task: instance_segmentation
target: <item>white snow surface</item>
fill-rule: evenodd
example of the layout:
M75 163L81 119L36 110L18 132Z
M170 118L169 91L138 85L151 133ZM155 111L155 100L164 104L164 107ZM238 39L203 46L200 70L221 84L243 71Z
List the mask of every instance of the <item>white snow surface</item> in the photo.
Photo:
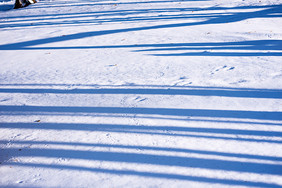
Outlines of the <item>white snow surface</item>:
M42 0L37 3L21 9L12 9L14 1L0 0L0 187L184 187L282 187L282 6L280 0L63 0Z

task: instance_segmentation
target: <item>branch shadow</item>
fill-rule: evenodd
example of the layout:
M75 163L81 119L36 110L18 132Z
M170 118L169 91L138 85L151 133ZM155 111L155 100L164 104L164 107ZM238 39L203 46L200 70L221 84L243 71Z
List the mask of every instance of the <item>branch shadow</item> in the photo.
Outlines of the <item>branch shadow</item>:
M66 142L44 141L21 141L15 140L11 142L13 143L11 144L31 145L62 145L77 146L81 146L105 148L109 148L128 149L142 150L159 151L164 151L181 153L194 154L200 154L214 156L234 157L240 159L251 159L266 160L275 162L280 161L282 161L282 157L278 157L261 155L256 155L237 153L220 152L214 151L201 150L189 149L180 148L160 147L145 146L133 145L126 145L114 144L116 145L108 144L100 144L77 142ZM7 143L10 141L4 140L0 140L0 143Z
M99 36L116 34L128 32L139 31L154 30L158 29L171 28L184 27L200 25L219 24L223 24L237 22L248 19L253 18L261 18L282 17L281 10L282 5L271 5L273 6L260 7L264 9L251 12L236 12L232 14L224 14L214 15L210 18L206 20L197 22L179 23L168 24L148 26L131 28L116 29L110 30L95 31L83 32L74 34L70 34L65 36L59 36L51 37L43 39L32 40L23 42L19 42L8 44L4 44L0 45L0 50L30 50L41 49L43 48L32 47L32 46L52 43L85 38ZM279 52L273 52L264 54L266 55L280 56L282 54ZM61 48L68 49L74 48L76 49L91 48L91 46L81 47L73 47ZM229 52L223 53L224 52L216 54L222 56L230 56ZM279 45L279 49L281 49L281 41L276 41L273 45ZM234 53L230 55L240 56L245 54L243 53ZM160 16L152 18L155 20L162 19ZM248 56L254 55L256 54L247 53L244 55ZM192 55L206 55L201 53L191 54ZM44 49L57 49L52 47L48 47ZM207 44L203 44L200 46L209 45ZM259 44L263 44L262 40ZM155 48L150 50L156 50ZM179 19L175 17L174 19ZM262 52L261 55L264 55ZM229 46L227 49L231 47ZM168 19L169 17L165 18ZM185 44L182 45L186 46Z
M156 147L124 145L119 145L63 142L41 141L12 141L13 144L30 145L58 145L81 146L105 148L126 149L160 152L171 152L184 153L189 156L182 157L176 155L170 156L166 155L125 152L95 151L85 151L70 149L41 149L27 148L23 149L13 148L8 148L4 150L8 157L31 157L62 158L132 164L149 165L157 165L166 167L178 167L204 169L243 173L252 173L266 175L275 175L280 176L282 173L282 166L276 163L282 161L281 157L268 156L234 153L220 152L178 148ZM232 140L250 142L260 142L281 144L282 132L276 131L264 131L237 129L215 128L164 126L100 124L85 124L55 123L19 123L0 123L0 129L17 129L21 130L25 129L38 130L61 130L88 131L114 133L141 134L167 136L174 136L189 137L211 139ZM76 115L80 113L107 114L113 115L118 114L129 115L127 114L135 115L139 114L144 115L185 116L216 118L231 118L248 119L271 120L282 120L282 112L250 111L213 110L197 109L175 109L153 108L87 107L40 106L0 106L0 110L1 114L10 114L19 115L24 114L53 115L57 115L61 113ZM138 171L132 170L121 170L67 165L12 162L2 157L3 165L17 166L39 168L45 168L93 172L98 173L147 177L211 183L216 183L226 185L239 185L259 187L279 187L279 184L215 178L196 176L191 176L183 174ZM134 89L130 90L122 89L89 89L81 89L68 91L64 90L48 89L15 89L1 89L1 92L14 93L73 93L82 94L86 93L91 94L152 94L189 95L190 93L175 91L167 93L165 89L148 90L144 89ZM231 157L239 159L266 160L273 162L244 162L233 160L215 159L200 157L191 157L191 154L195 154L206 155L216 157ZM236 88L238 92L247 90L251 91L254 98L262 92L263 96L267 96L273 98L269 93L282 92L279 90L255 89L244 89ZM224 91L228 88L210 88L211 90ZM238 95L231 92L230 96L234 96ZM263 139L254 137L264 137Z
M238 157L256 159L277 160L281 161L281 158L274 158L270 156L261 156L215 152L211 152L196 150L180 149L170 148L135 146L119 145L95 144L89 144L57 142L37 142L29 141L23 142L15 141L14 144L44 144L66 145L76 146L76 144L94 147L116 148L137 149L160 151L183 152L187 153L187 156L175 156L147 154L142 153L122 152L98 151L87 151L67 149L68 150L54 149L49 149L27 148L23 149L15 148L9 148L4 151L13 157L34 157L55 158L76 159L92 161L97 161L132 164L151 165L182 167L215 170L221 170L233 172L277 175L281 175L282 169L280 164L273 164L265 163L233 161L220 159L198 158L189 156L190 153ZM225 179L196 176L191 176L183 174L164 173L149 171L124 170L99 168L68 165L36 163L26 163L5 161L3 165L39 168L46 168L66 170L85 171L118 175L125 175L169 179L219 184L230 185L238 185L260 187L279 187L279 185L274 183L267 183L229 179Z
M117 175L142 176L140 177L157 178L165 179L180 180L187 181L200 182L217 184L230 185L239 185L246 186L259 187L280 188L281 186L277 184L273 183L254 182L252 181L243 181L231 179L210 178L206 177L196 176L192 176L176 174L160 173L151 172L147 172L128 170L120 170L106 169L100 168L80 167L68 165L48 165L44 164L28 163L9 163L11 162L5 164L9 165L27 167L39 168L43 168L60 169L69 170L86 171L98 173L103 173Z
M153 135L168 136L181 137L200 138L209 139L237 141L251 142L270 143L275 143L282 144L281 136L282 138L282 133L278 131L260 131L254 130L232 129L203 128L193 127L187 127L165 126L148 126L144 125L140 126L132 125L102 124L83 124L79 123L75 124L67 123L39 123L41 124L33 123L4 123L4 122L0 124L0 128L17 129L49 130L60 130L91 131L100 132L123 133L130 134ZM265 138L256 138L259 136ZM246 138L243 136L247 136Z
M109 162L183 167L249 173L263 174L280 176L282 172L282 166L277 164L250 162L241 162L229 160L199 158L146 154L97 151L89 151L49 149L24 149L20 151L16 148L8 148L4 150L13 157L33 157L62 158L105 161ZM258 142L281 143L281 141L264 139L242 138L236 136L261 136L282 138L282 133L278 131L267 131L209 128L178 127L172 126L140 126L99 124L42 123L38 124L26 123L1 123L0 128L56 130L84 130L110 132L158 135L182 136L202 138ZM86 113L99 114L152 115L213 118L232 118L258 120L269 120L282 121L282 112L258 111L217 110L197 109L134 108L104 107L73 107L51 106L0 106L0 114L37 114L41 115L52 114L73 114ZM8 44L0 45L1 50L69 49L82 49L87 48L91 49L106 48L136 48L136 45L94 46L62 47L31 47L38 45L97 36L114 34L127 32L193 26L197 25L222 24L236 22L247 19L261 17L268 18L281 17L281 6L260 7L265 9L253 12L212 15L196 15L192 18L206 18L208 20L191 23L166 24L153 26L98 31L84 32L68 35ZM161 95L185 95L231 97L281 99L281 90L258 90L211 88L202 89L196 88L187 90L183 89L83 89L66 90L52 89L1 89L0 93L32 93L83 94L138 94ZM165 173L145 172L130 170L118 170L67 165L11 162L5 162L4 165L11 165L28 167L62 169L69 170L86 171L119 175L128 175L169 179L186 180L190 181L222 184L227 185L238 185L260 187L282 187L276 184L237 180L193 176ZM227 43L190 43L168 44L141 44L137 48L152 48L138 51L143 52L151 52L181 50L273 50L277 51L281 50L281 40L261 40ZM91 144L92 147L138 149L160 151L181 152L220 156L264 160L281 161L281 157L241 154L172 148L95 144ZM197 52L195 53L169 54L153 54L157 56L186 56L190 55L209 56L281 56L281 52L250 52L246 53L236 52L216 52L212 54L208 52ZM193 17L185 16L143 17L132 17L130 21L148 21L184 19ZM17 141L13 143L26 144L47 144L84 145L82 143L38 142ZM125 19L112 19L107 22L128 21ZM157 3L172 2L171 0L151 1ZM60 24L81 24L81 22L66 22ZM46 22L41 25L51 25L51 22ZM25 25L16 24L10 26L16 27ZM106 20L99 20L106 23ZM200 135L204 133L210 135ZM84 23L92 23L85 21Z
M189 157L171 156L161 155L145 154L129 153L131 152L123 153L124 152L94 151L71 150L63 149L65 150L57 149L22 149L19 153L19 149L4 149L15 157L37 157L60 158L90 160L114 162L120 162L155 165L168 166L184 167L217 170L240 172L255 173L261 174L282 175L282 165L265 163L244 162L240 161L234 161L215 159L210 159Z

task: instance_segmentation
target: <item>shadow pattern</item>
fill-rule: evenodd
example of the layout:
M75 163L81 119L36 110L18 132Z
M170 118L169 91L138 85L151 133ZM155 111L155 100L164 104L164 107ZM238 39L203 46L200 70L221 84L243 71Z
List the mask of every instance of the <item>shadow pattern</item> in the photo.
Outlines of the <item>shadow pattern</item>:
M246 173L281 176L282 174L281 157L275 156L201 150L184 148L175 148L151 146L95 143L72 142L13 140L1 140L0 144L13 144L13 146L5 149L0 156L0 160L3 165L70 170L119 175L135 176L197 182L202 182L226 185L238 185L258 187L280 187L279 184L271 183L214 178L181 174L165 173L130 170L124 170L57 164L48 165L41 163L12 162L9 158L33 157L60 158L107 162L143 165L153 165L165 167L176 167L226 171L227 172ZM51 123L1 122L0 129L37 130L49 130L62 131L66 130L77 131L83 131L124 134L162 136L190 138L200 138L212 140L230 141L256 143L282 144L282 132L278 131L223 128L213 128L167 125L136 125L69 123ZM238 119L232 123L238 123L246 118L251 123L257 120L270 121L282 122L282 112L262 111L246 111L199 109L153 108L105 107L63 106L21 106L1 105L0 110L0 115L37 115L41 116L48 115L66 115L76 116L88 114L92 116L105 115L112 117L120 115L124 117L131 116L146 116L153 119L155 115L167 117L173 116L185 118L185 121L193 121L194 118L201 117L209 119L225 118ZM281 90L268 89L203 87L174 87L170 89L160 86L152 86L145 88L113 88L91 89L31 89L22 87L39 86L35 84L25 85L9 85L1 84L0 93L23 94L42 94L46 93L63 94L114 94L177 95L213 96L224 97L261 98L281 99ZM70 146L74 149L58 149L49 146ZM181 156L175 155L165 155L158 152L170 152L182 154ZM75 147L92 147L91 151L75 149ZM113 151L110 149L129 150L125 152ZM102 148L108 151L92 150L96 148ZM50 147L42 148L43 144ZM157 153L152 155L149 151ZM197 157L192 155L202 155Z
M8 44L4 44L0 45L0 50L39 50L46 49L50 50L63 49L94 49L117 48L133 48L132 52L153 52L152 56L281 56L282 44L281 40L263 40L210 43L184 43L162 44L144 44L101 46L95 46L91 45L85 46L74 46L46 47L42 45L59 42L98 36L109 35L138 31L145 31L169 28L187 27L191 26L215 24L224 24L236 22L254 18L276 18L282 16L281 5L270 5L272 6L228 7L211 7L202 9L196 8L179 9L175 8L169 9L158 9L122 10L106 12L71 13L71 15L51 15L40 18L40 16L33 18L27 18L28 25L24 21L13 24L11 20L7 26L10 27L32 27L40 25L63 25L72 24L74 25L87 24L114 23L139 21L146 22L159 22L163 20L183 20L179 23L167 24L109 30L91 31L52 37ZM235 12L225 13L202 13L208 10L218 10L222 11L226 10ZM144 16L152 13L157 14L156 16ZM187 21L191 19L200 19L200 21ZM88 17L86 20L77 20L77 18L83 18ZM63 17L65 21L55 21ZM189 52L174 53L181 50ZM235 10L250 10L248 11L239 12ZM31 25L30 21L38 21ZM196 13L185 14L187 11ZM100 16L107 17L99 19ZM89 19L92 14L93 19ZM40 44L42 47L36 47Z

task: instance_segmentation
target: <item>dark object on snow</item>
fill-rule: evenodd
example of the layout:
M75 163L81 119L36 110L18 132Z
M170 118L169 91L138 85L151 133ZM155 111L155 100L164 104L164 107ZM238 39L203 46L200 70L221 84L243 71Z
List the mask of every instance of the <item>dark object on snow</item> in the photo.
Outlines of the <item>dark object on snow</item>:
M16 9L28 6L28 5L38 2L35 0L15 0L14 9Z

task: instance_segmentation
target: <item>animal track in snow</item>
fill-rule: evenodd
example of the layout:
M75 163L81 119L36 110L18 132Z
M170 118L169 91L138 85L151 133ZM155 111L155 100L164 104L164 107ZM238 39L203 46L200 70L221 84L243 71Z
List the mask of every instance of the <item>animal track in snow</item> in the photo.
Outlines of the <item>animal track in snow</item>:
M147 98L142 98L139 96L135 98L135 101L141 102L147 100Z
M215 74L216 72L223 71L230 71L235 69L235 67L231 67L226 65L219 67L215 69L215 70L211 72L211 74Z
M232 84L239 84L248 82L248 80L241 79L235 82L229 83Z
M189 78L185 76L183 76L179 77L179 78L174 84L174 86L187 86L192 84L192 83L189 79Z

